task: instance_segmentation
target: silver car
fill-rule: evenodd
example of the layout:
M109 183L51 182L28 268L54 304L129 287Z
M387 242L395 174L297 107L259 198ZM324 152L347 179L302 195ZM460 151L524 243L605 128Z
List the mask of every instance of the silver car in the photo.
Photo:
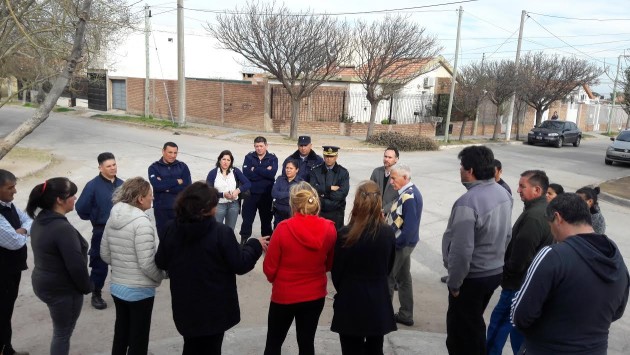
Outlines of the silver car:
M622 163L630 163L630 129L621 131L616 138L610 138L613 142L607 149L606 153L605 162L606 165L611 165L615 162Z

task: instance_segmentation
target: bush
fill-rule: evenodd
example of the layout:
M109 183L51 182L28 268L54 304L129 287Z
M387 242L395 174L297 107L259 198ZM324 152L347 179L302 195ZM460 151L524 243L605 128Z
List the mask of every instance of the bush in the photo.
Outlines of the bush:
M438 143L433 139L428 137L404 135L397 132L382 132L384 133L373 134L366 142L379 145L386 147L390 146L398 148L401 151L434 151L439 149Z

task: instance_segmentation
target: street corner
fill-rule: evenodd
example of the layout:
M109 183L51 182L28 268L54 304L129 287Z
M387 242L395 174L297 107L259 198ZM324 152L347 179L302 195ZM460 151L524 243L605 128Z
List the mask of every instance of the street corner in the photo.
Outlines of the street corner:
M600 193L601 199L609 202L627 207L630 207L630 176L626 176L621 178L609 180L604 182L599 185L601 191Z
M54 159L52 154L44 150L30 148L14 147L7 155L0 160L0 169L4 169L13 173L18 179L25 178L45 169L51 165Z

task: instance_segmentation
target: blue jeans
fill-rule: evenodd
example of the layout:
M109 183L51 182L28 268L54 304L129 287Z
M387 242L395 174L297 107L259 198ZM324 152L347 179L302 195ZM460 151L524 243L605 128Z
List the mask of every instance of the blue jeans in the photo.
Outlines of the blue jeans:
M492 313L487 333L487 355L501 355L508 336L509 334L512 349L514 354L517 354L523 342L524 338L522 334L511 324L510 316L512 301L517 291L502 289L499 300Z
M215 216L216 222L223 223L228 226L234 230L237 220L239 212L240 207L239 205L239 201L232 201L234 202L220 203L218 204Z
M91 268L90 277L96 291L100 291L103 287L108 273L108 264L103 261L100 257L100 247L104 230L104 225L102 226L93 227L93 232L90 245L89 253L89 267Z

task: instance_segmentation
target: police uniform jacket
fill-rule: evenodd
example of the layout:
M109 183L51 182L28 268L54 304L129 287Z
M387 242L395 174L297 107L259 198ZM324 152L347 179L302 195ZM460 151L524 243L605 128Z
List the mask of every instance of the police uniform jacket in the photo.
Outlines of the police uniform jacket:
M263 158L259 159L255 151L252 151L245 156L243 166L243 173L251 183L251 187L250 190L252 194L262 194L266 193L270 194L275 181L275 176L278 169L278 160L274 153L267 152Z
M282 167L282 176L286 176L285 169L286 165L289 160L293 160L299 163L299 170L297 176L303 180L308 182L311 170L323 163L323 158L312 150L303 160L301 156L298 149L296 151L284 160Z
M348 170L336 163L333 168L329 170L324 163L313 169L310 174L309 182L317 191L321 201L321 211L324 212L338 211L343 213L346 205L346 198L349 192L349 175ZM339 190L335 191L331 190L330 186L340 186Z

